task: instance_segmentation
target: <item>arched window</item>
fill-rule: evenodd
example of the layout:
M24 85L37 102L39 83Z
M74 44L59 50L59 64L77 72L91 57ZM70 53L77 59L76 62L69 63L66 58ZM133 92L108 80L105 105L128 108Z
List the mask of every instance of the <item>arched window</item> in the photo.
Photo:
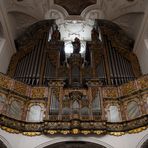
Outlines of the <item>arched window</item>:
M7 97L3 94L0 94L0 113L2 111L5 104L6 98Z
M110 106L108 110L108 121L111 122L120 122L121 121L121 117L117 106Z
M29 110L28 115L27 121L32 122L39 122L43 121L43 111L41 106L39 105L34 105L32 106L31 106Z
M140 116L140 112L138 104L136 101L132 101L128 103L127 106L127 115L128 119L132 119L136 118Z
M22 113L22 103L18 101L15 100L11 102L10 106L9 113L8 113L10 117L17 119L21 119Z

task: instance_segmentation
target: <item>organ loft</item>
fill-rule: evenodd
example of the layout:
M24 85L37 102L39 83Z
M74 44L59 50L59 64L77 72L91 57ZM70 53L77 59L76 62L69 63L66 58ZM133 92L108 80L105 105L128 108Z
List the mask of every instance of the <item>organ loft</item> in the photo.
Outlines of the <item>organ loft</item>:
M134 41L126 35L124 31L117 25L109 21L103 20L96 20L90 32L91 40L85 41L84 52L81 52L82 48L82 41L78 36L69 42L72 48L72 52L68 55L65 51L66 47L64 42L61 38L61 34L54 20L45 20L36 23L29 27L15 42L17 48L17 52L13 56L10 63L7 76L0 74L0 85L2 89L0 94L3 99L7 100L6 103L1 104L2 119L1 124L9 128L16 130L25 135L52 134L62 133L63 134L104 134L109 133L121 135L132 129L143 127L145 125L147 118L146 111L144 103L147 97L147 76L141 76L141 70L136 56L132 51ZM142 100L141 104L138 104L138 100Z

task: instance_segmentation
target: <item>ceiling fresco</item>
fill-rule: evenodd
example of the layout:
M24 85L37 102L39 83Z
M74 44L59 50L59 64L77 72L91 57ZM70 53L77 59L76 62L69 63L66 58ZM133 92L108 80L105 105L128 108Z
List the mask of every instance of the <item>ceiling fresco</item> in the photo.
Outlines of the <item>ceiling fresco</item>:
M84 1L80 0L54 0L54 3L61 6L66 9L70 16L71 15L80 15L83 10L87 7L91 5L96 4L97 0L84 0L86 1L82 0Z

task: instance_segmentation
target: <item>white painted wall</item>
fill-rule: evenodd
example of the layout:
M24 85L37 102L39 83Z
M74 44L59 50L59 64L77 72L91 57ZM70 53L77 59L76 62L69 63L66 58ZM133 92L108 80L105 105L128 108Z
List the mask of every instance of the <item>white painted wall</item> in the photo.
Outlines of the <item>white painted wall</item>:
M139 60L140 66L143 74L148 74L148 48L147 48L144 40L144 38L142 42L141 40L141 44L139 44L138 48L137 46L138 50L135 51L136 54Z
M85 141L100 144L108 148L141 148L138 146L143 144L148 137L148 130L146 130L140 133L136 134L127 134L119 137L107 135L105 136L42 136L44 135L40 136L30 137L19 134L11 134L6 132L2 130L0 130L0 135L2 135L0 138L3 141L4 138L9 144L9 147L7 148L42 148L49 145L60 142L67 141ZM1 138L2 136L3 138L3 139ZM145 140L142 139L144 138Z
M10 13L6 14L9 16L7 16L10 28L13 40L14 39L18 38L17 37L17 26L15 18L15 14L14 16L12 12L12 14Z
M10 48L8 45L6 40L4 39L0 39L0 72L4 73L4 75L7 71L9 64L12 54L13 53L11 53L9 48Z
M138 37L137 37L134 49L134 51L136 54L138 58L143 75L144 74L148 74L148 48L147 44L148 34L148 5L146 9L145 8L145 13L144 17Z
M6 9L4 9L5 7L4 8L4 4L3 2L5 1L0 1L0 72L5 73L6 73L11 57L15 51L14 41L11 36L11 32L8 24L9 24L7 20L7 16Z

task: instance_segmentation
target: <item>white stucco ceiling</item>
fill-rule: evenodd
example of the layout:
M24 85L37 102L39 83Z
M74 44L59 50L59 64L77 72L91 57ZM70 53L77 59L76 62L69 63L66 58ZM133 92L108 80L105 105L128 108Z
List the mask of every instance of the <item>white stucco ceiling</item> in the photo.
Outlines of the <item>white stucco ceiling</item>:
M37 21L45 19L56 19L59 26L59 28L62 33L62 40L73 40L76 36L80 38L82 40L90 40L90 32L92 25L93 20L96 19L108 19L113 21L118 24L131 36L135 39L136 39L141 21L142 21L142 16L138 14L144 12L146 0L132 0L134 1L126 0L97 0L97 3L89 6L84 9L80 15L69 15L66 9L65 9L61 6L54 4L54 0L20 0L22 1L14 0L5 0L6 8L9 15L9 20L10 24L15 22L16 25L11 29L15 30L20 32L15 34L20 34L24 29L25 28L34 23ZM138 21L138 23L139 24L135 26L136 32L134 33L131 32L131 25L133 20L135 25ZM73 0L68 0L71 1L71 5L73 5ZM64 3L68 2L63 0L62 2ZM18 37L14 34L14 38ZM131 13L135 13L132 16Z

